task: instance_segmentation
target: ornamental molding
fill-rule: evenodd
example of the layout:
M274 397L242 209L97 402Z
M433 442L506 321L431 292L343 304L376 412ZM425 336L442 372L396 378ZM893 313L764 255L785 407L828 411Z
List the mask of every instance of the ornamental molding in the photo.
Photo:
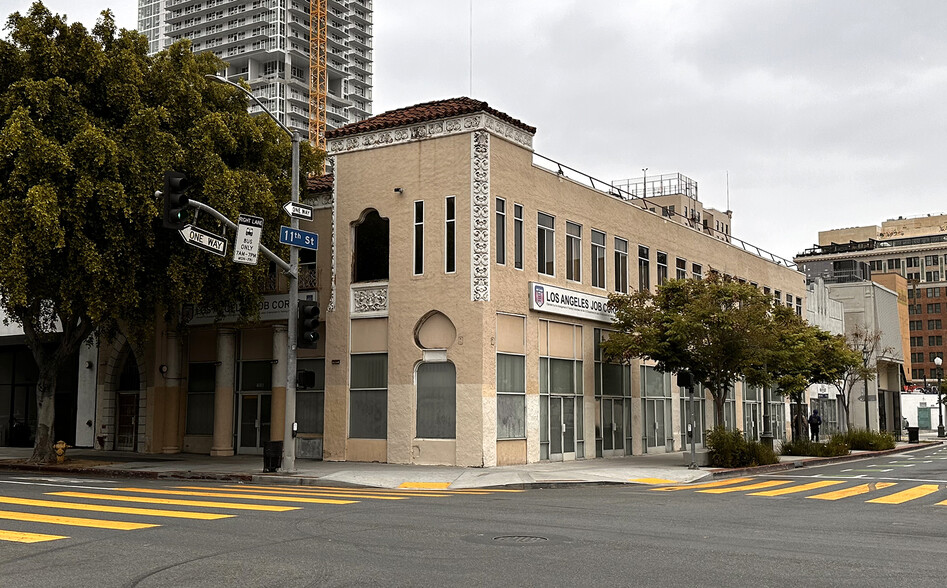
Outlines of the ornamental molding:
M327 153L334 155L379 147L402 144L434 138L460 134L483 130L532 151L533 134L488 114L478 114L438 120L418 124L337 138L328 141Z
M337 175L333 173L333 180L331 194L331 224L330 231L331 235L330 266L330 294L326 312L335 312L336 302L337 256L337 240L336 236L337 218ZM328 156L325 162L327 169L336 170L336 162L334 157Z
M488 132L482 130L471 133L471 293L471 301L490 301L490 177L489 173L490 155L490 136Z
M375 283L364 285L353 285L351 288L351 316L360 318L371 317L384 317L388 316L388 282L383 283Z

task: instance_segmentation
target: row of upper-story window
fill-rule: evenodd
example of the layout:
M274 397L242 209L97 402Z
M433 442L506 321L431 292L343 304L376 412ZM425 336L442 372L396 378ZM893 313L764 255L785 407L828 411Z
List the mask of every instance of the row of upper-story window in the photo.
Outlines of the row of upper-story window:
M923 314L925 310L927 314L938 314L942 312L942 307L941 303L929 303L925 306L921 304L908 304L909 315Z
M943 346L943 335L927 335L927 346ZM921 347L925 346L924 336L910 336L910 347Z
M942 319L927 319L927 326L926 330L938 330L942 329ZM909 320L909 330L914 331L920 331L924 330L924 320Z
M920 299L921 297L932 298L940 298L942 289L941 287L928 287L921 289L917 289L912 287L908 289L907 296L908 299L916 298Z
M912 352L910 355L912 363L916 363L918 364L928 362L928 361L932 363L938 358L943 359L944 356L942 351L936 351L938 352L931 351L925 356L925 352Z
M947 265L947 254L930 254L921 256L893 257L885 259L872 260L867 262L872 272L894 272L900 274L910 281L937 282L946 278L943 268Z
M513 251L508 255L509 210L505 198L495 198L495 264L506 265L511 262L515 269L524 270L524 206L513 202L512 212ZM537 273L555 277L556 217L538 210L536 229L537 257L536 261ZM607 257L608 235L603 231L591 229L589 235L589 283L593 288L607 289ZM565 230L566 280L579 283L583 283L583 225L567 220ZM702 264L690 262L680 257L674 257L673 274L669 253L656 250L654 258L656 269L656 285L660 286L670 279L703 278L704 269ZM629 293L629 240L613 235L612 243L613 275L612 287L615 292ZM444 257L444 270L449 273L456 271L456 217L455 196L445 198ZM425 216L425 201L414 201L413 275L423 275L425 266L424 234ZM651 247L638 244L638 290L651 289ZM784 300L782 291L774 290L772 294L778 302L802 314L802 298L786 292ZM771 294L770 287L763 287L764 293ZM756 282L748 282L757 287Z

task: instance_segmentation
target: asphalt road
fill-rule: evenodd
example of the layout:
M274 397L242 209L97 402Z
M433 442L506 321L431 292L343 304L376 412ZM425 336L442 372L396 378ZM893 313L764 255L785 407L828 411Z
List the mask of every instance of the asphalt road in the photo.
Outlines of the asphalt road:
M944 586L947 567L947 503L947 472L947 449L936 448L907 454L689 487L593 486L521 491L400 491L357 488L270 487L183 481L146 482L92 478L48 478L12 473L0 475L0 587L37 586L601 586Z

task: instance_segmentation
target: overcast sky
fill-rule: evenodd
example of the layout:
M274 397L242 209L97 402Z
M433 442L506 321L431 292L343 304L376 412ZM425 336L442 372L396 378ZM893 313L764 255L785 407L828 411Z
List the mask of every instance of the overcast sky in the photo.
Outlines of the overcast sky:
M471 0L435 0L374 0L374 113L446 97L471 96L536 127L535 151L602 180L621 179L679 172L699 182L699 199L709 207L727 209L727 175L734 235L786 258L816 243L818 230L880 223L890 218L947 212L947 148L947 2L940 0L825 0L821 1L699 0ZM120 26L136 28L137 0L117 2L46 0L48 8L91 26L100 10L110 5ZM30 0L0 0L1 14L27 10Z

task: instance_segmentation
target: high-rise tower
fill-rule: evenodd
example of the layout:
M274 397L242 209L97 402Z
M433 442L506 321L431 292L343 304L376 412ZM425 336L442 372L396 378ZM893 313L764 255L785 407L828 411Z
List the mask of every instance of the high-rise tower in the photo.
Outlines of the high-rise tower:
M181 39L191 39L193 51L212 51L229 64L223 75L234 82L243 79L249 82L253 93L289 128L297 129L314 143L318 143L311 130L336 128L372 116L372 0L246 0L139 0L139 30L149 38L149 51L154 53ZM318 50L324 42L324 62L318 53L311 59L310 46Z

